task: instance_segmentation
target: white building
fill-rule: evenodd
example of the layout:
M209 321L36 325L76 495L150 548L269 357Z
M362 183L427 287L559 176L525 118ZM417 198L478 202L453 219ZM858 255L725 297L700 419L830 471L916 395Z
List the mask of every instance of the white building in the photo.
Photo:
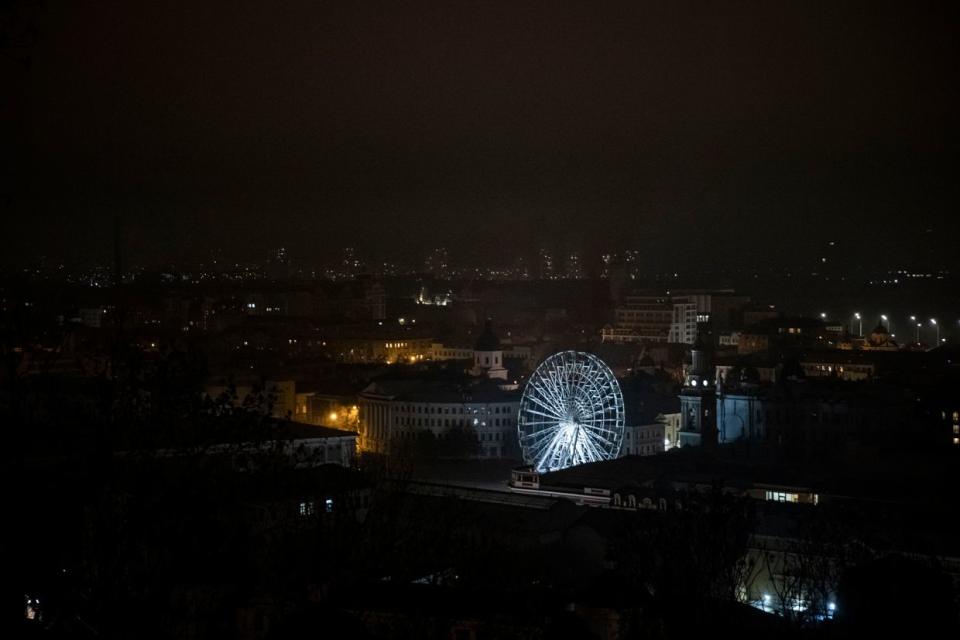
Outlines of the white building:
M732 291L721 291L715 292L676 292L672 295L630 295L625 298L623 304L614 310L615 325L604 327L601 338L605 342L627 343L632 342L663 342L693 344L696 340L698 323L712 322L715 327L726 329L742 315L742 310L749 302L749 297L732 295Z
M432 343L430 354L431 359L435 361L462 360L470 360L474 358L474 349L466 347L458 347L445 345L441 343Z
M665 439L665 423L656 422L651 424L631 426L625 426L623 440L621 448L620 457L632 455L639 456L655 455L666 450Z
M668 342L673 343L693 344L697 336L698 306L695 300L684 298L674 298L672 306L672 318Z
M464 430L475 435L479 446L479 456L485 458L516 457L518 453L517 434L517 419L520 397L516 392L501 390L493 381L466 386L450 381L420 380L393 380L373 382L360 393L360 450L382 453L389 453L393 444L399 440L415 438L422 432L429 432L438 439L444 439L454 432Z
M479 336L474 348L474 365L471 373L476 376L483 376L493 379L507 380L507 371L503 366L503 353L500 341L492 329L491 323L488 319L483 330Z

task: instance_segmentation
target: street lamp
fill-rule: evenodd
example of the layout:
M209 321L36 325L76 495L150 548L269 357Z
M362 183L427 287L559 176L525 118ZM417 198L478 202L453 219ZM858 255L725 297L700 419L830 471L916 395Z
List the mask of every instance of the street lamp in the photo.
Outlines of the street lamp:
M932 318L931 317L930 322L931 324L936 327L936 334L937 338L936 340L936 344L940 345L940 329L936 319Z
M920 345L920 333L921 323L917 322L919 323L916 323L916 343Z
M886 327L888 332L892 333L892 324L887 315L881 314L881 319L885 322L886 322L887 327Z
M858 336L862 336L862 317L860 313L859 312L855 312L854 314L854 318L858 321Z

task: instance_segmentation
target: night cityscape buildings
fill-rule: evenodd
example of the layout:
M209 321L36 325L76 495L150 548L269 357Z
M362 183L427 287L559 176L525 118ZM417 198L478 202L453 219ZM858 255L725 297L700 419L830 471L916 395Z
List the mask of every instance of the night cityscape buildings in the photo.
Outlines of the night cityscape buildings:
M960 619L960 280L955 165L960 99L952 74L960 45L960 15L954 3L627 3L409 3L287 2L53 3L13 0L0 6L0 134L6 153L0 167L0 407L9 516L0 637L235 638L593 638L957 636Z

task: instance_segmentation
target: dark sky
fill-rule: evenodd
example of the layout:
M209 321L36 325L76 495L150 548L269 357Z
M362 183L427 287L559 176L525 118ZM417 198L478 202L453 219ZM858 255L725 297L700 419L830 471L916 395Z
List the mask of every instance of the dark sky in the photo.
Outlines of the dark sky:
M47 0L35 14L39 36L26 67L4 56L3 137L13 143L3 180L4 226L17 240L6 256L19 261L38 255L109 258L110 218L124 214L132 261L152 262L201 258L214 246L254 258L281 244L300 257L316 258L352 242L371 255L412 256L439 242L472 258L490 251L505 257L544 244L593 252L630 246L643 250L654 266L695 258L705 264L743 260L802 261L831 238L857 259L902 260L929 246L945 253L955 244L958 195L958 14L954 2L646 2L602 3L293 1L85 2Z

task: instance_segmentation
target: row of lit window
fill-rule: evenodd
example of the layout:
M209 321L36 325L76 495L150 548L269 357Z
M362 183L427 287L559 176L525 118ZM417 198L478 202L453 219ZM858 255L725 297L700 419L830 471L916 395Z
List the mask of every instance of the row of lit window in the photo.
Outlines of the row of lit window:
M645 429L637 432L637 440L647 439L651 437L659 437L659 429ZM625 433L625 440L631 440L631 430L628 429Z
M953 440L952 441L955 446L960 446L960 411L954 410L951 415L952 421ZM946 419L947 415L945 410L942 413L942 418Z
M766 491L766 500L770 501L795 503L799 502L799 494L773 491Z
M459 419L424 418L396 417L395 424L404 426L453 427L464 427L471 423L469 420ZM490 426L498 427L503 426L511 426L514 421L510 418L495 418L490 421ZM484 427L488 426L487 420L482 421L475 417L472 421L472 427Z
M299 515L302 517L308 517L316 514L316 506L314 501L302 501L299 505ZM334 501L328 497L324 502L325 513L332 513L334 509Z
M424 414L452 414L456 415L471 414L510 414L515 413L519 410L516 406L506 405L495 405L491 407L483 406L470 408L463 405L446 406L440 407L433 405L403 405L398 408L400 412Z

